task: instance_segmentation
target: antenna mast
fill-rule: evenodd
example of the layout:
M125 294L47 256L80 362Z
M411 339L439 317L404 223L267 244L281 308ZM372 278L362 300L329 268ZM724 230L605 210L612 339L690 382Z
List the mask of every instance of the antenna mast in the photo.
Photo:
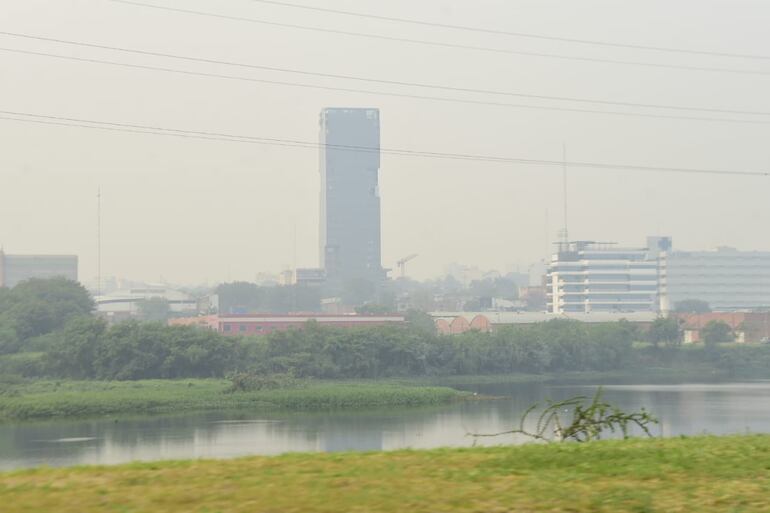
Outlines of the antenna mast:
M101 296L102 277L101 274L101 189L99 186L97 194L97 296Z
M563 232L562 234L565 245L569 242L568 221L568 202L567 179L567 156L566 141L563 144L563 211L564 217Z

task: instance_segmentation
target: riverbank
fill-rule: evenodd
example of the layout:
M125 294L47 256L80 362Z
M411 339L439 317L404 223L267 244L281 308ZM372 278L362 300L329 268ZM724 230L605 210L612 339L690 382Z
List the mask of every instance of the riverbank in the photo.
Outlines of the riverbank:
M573 372L537 374L515 373L500 375L465 375L337 381L308 380L287 388L249 392L227 393L232 383L228 380L214 379L116 381L23 381L10 385L6 384L0 392L0 422L7 421L106 416L110 415L180 413L198 411L238 410L261 411L308 411L328 409L368 408L441 405L468 397L468 393L452 388L488 384L577 383L585 384L710 382L726 379L728 375L707 366L688 366L677 368L650 368L600 372Z
M179 512L195 511L270 512L408 511L412 513L498 511L557 512L651 512L694 511L701 513L736 511L747 513L767 511L770 473L767 468L767 456L770 452L770 436L740 436L614 441L583 444L530 445L511 447L373 453L295 454L271 458L258 457L235 460L162 462L118 466L28 470L0 475L0 496L5 512L48 511L79 513L84 511Z
M450 386L502 384L554 383L609 384L623 384L627 383L646 384L709 382L721 381L731 379L760 379L766 376L734 376L708 365L687 365L689 366L632 368L610 371L574 371L555 373L519 373L480 375L455 375L397 378L390 378L383 381L407 385L438 386Z
M129 414L150 414L224 410L271 411L301 411L433 405L444 404L464 398L468 394L446 387L412 386L395 383L375 383L306 382L289 388L244 392L228 392L231 382L226 380L148 380L124 382L72 381L46 381L17 384L0 395L0 421L87 417Z

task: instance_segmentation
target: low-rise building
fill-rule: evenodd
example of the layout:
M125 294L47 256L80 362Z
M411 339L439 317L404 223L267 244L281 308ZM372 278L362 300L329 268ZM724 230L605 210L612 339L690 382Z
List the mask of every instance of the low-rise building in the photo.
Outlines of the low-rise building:
M770 339L770 312L712 312L708 313L686 314L673 314L679 321L682 331L683 343L687 344L698 343L702 341L702 331L710 322L721 322L726 324L731 328L735 343L758 343Z
M200 307L199 300L184 292L163 287L151 286L124 290L118 290L96 297L95 301L97 308L97 312L109 321L117 321L131 319L140 315L142 303L149 300L158 299L168 302L169 312L172 316L188 316L198 314Z
M554 314L545 312L433 312L429 314L434 320L437 332L445 335L462 333L472 331L490 332L505 326L523 326L539 324L553 320L570 320L588 323L611 323L623 320L639 326L645 328L652 324L658 316L655 312L632 312L628 313L604 312Z
M43 279L61 277L74 281L78 281L78 257L74 255L15 255L7 254L0 248L0 287L12 288L24 281L35 278Z
M264 335L279 331L305 328L309 322L314 322L319 325L340 328L352 328L394 325L402 325L406 323L405 317L398 315L340 315L318 314L247 314L243 315L224 315L173 319L169 321L169 325L191 325L211 329L228 336L245 336Z
M225 335L260 335L267 334L277 331L284 331L292 329L302 329L310 322L315 322L319 325L340 328L353 328L404 324L407 320L402 316L383 315L379 316L361 315L322 315L310 314L306 315L298 314L281 315L265 314L254 314L250 315L228 315L219 317L219 332Z

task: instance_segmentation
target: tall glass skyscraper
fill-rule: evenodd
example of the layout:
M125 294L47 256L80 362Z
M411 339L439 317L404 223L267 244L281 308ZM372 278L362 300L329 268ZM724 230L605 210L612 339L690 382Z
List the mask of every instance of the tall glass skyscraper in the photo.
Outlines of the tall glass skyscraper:
M325 269L329 282L340 284L358 279L364 279L376 283L384 279L385 274L381 264L381 221L379 187L380 153L380 122L378 109L343 108L329 108L322 110L320 118L320 172L321 176L320 221L320 265Z

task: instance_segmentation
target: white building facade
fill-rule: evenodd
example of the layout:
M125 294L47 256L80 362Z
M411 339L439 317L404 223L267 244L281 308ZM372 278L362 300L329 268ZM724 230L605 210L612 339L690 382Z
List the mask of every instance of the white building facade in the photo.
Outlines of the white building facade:
M706 302L715 311L745 311L770 309L770 252L744 251L723 247L713 251L700 251L696 252L680 251L665 252L660 254L661 284L661 311L666 312L675 310L677 303L689 300L700 300Z
M163 287L144 287L125 290L119 290L103 295L95 297L97 312L109 320L124 320L139 316L142 303L149 300L158 299L168 302L169 311L173 316L196 315L200 309L200 301L184 292Z
M558 314L605 312L658 312L660 305L658 252L647 248L622 248L610 243L600 243L589 241L559 243L558 251L553 256L546 276L547 312Z

